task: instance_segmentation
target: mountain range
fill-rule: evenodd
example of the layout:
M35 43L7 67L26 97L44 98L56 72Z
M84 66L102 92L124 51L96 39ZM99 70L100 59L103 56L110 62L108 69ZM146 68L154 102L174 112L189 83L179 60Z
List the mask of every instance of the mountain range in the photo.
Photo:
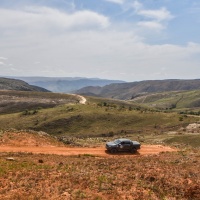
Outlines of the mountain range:
M107 85L103 87L95 87L89 86L91 87L85 87L81 89L76 92L77 94L100 97L117 99L126 100L130 100L148 93L164 92L169 91L178 91L199 90L200 88L200 79L188 80L183 80L173 79L171 80L149 80L136 82L124 83L118 83Z
M113 83L123 83L126 81L115 80L111 80L95 78L74 77L73 77L14 77L14 78L22 80L32 85L38 86L46 89L53 92L64 93L72 93L75 91L87 86L104 86Z
M20 80L19 76L18 79L0 78L0 90L9 90L32 91L41 91L46 92L51 91L61 93L69 93L71 92L87 96L94 96L99 97L116 99L123 100L136 100L136 98L138 102L138 97L146 96L149 94L157 93L161 92L182 91L200 90L200 79L188 80L170 79L172 80L150 80L135 82L131 82L115 81L118 83L113 83L113 80L98 79L94 79L80 78L79 77L73 78L62 78L34 77L23 77L24 81ZM84 85L90 85L90 86L84 87ZM76 88L82 88L77 90ZM93 85L99 85L97 86L92 86Z

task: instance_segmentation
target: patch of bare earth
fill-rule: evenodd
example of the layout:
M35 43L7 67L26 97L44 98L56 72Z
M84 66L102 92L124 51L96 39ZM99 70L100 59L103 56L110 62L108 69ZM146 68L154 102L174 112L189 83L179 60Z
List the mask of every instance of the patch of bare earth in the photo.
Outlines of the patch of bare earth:
M0 200L8 200L12 199L29 200L41 199L48 200L71 200L75 199L104 200L110 199L115 200L121 199L126 200L138 199L147 200L151 199L154 200L166 199L171 200L196 200L200 199L200 176L199 172L200 154L200 150L180 151L175 151L171 148L158 145L154 146L150 145L142 146L140 151L136 156L128 154L111 155L106 153L104 147L90 148L82 148L66 147L57 145L56 141L51 142L51 140L46 143L42 139L49 136L35 136L35 143L34 137L28 140L21 135L28 136L30 133L16 133L17 135L13 134L6 136L1 136L0 169ZM32 141L35 145L28 145L24 146L19 140ZM11 136L15 139L14 135L18 138L17 142L13 144ZM3 152L3 147L7 147L9 151L15 150L12 152ZM29 150L33 150L28 153L21 153ZM9 147L7 144L13 145ZM139 154L145 156L137 156ZM44 146L37 146L40 144Z
M29 148L38 147L43 147L64 146L64 144L60 142L57 141L57 140L46 133L41 131L42 132L37 132L33 131L29 132L21 131L17 131L13 132L9 131L0 135L0 147L10 146L15 147L31 147Z

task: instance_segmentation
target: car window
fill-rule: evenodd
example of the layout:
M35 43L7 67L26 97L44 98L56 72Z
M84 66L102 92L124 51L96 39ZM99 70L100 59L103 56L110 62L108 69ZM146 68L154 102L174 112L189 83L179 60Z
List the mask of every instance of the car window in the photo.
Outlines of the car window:
M120 144L121 141L119 140L115 140L114 143L116 144Z

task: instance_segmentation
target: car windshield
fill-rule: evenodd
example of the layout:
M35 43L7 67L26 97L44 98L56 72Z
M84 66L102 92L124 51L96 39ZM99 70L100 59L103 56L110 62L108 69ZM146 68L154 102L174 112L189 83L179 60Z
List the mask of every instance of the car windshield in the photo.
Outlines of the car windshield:
M115 142L113 143L118 144L122 142L118 139L113 141Z

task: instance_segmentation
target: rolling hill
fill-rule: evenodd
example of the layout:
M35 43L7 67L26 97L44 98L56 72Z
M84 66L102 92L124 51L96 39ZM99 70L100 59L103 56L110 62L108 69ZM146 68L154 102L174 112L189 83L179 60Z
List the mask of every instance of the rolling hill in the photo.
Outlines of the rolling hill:
M37 112L38 109L46 108L50 108L65 104L75 104L79 102L80 98L76 95L72 95L56 93L48 92L27 91L4 90L0 90L0 113L2 114L6 113L4 114L19 112L25 112L26 114L30 114L34 112Z
M160 132L177 129L184 127L195 120L196 122L196 118L192 116L191 117L180 115L180 111L184 111L185 108L193 108L199 106L200 91L194 91L168 92L162 93L135 93L135 96L131 95L131 100L128 101L95 97L86 97L87 101L85 105L79 104L80 100L78 96L58 93L44 92L22 91L5 90L0 92L0 109L1 113L0 118L0 126L2 130L6 130L7 128L24 129L29 129L39 131L44 131L53 135L64 135L81 137L109 135L119 135L127 132L137 134L141 132L147 133ZM106 88L111 86L114 91L121 90L121 92L126 90L128 86L133 85L137 86L137 84L141 85L141 83L135 82L137 83L123 84L112 84ZM162 112L167 109L171 108L180 109L178 112ZM171 84L168 79L165 89L174 89L173 87L167 88L167 86ZM156 87L160 88L157 82L155 87L148 91L156 91ZM179 84L179 88L186 88ZM108 91L105 90L106 95ZM176 82L174 79L172 82ZM145 86L145 80L143 83Z
M198 109L200 106L200 90L191 90L187 91L173 91L154 93L147 93L134 98L131 100L129 101L140 104L144 106L151 107L158 109L171 109L175 110L180 109L191 110Z
M96 96L101 97L118 99L125 100L130 100L142 95L150 93L177 91L179 91L200 90L200 79L196 79L194 80L152 80L136 82L126 83L115 83L101 87L85 87L77 91L76 93L79 94L91 96Z
M127 132L133 134L159 132L173 129L177 129L190 123L193 117L188 117L180 121L180 114L175 113L166 113L140 106L138 103L97 98L87 98L87 101L85 105L80 104L77 96L65 94L41 92L1 91L0 95L1 99L0 108L1 115L0 116L0 128L4 130L12 128L20 130L28 130L43 131L53 135L61 135L79 137L101 136L106 135L106 136L115 135L123 135Z
M0 90L8 90L25 91L30 91L45 92L49 92L49 91L41 87L30 85L27 83L23 81L16 79L4 78L0 78Z

